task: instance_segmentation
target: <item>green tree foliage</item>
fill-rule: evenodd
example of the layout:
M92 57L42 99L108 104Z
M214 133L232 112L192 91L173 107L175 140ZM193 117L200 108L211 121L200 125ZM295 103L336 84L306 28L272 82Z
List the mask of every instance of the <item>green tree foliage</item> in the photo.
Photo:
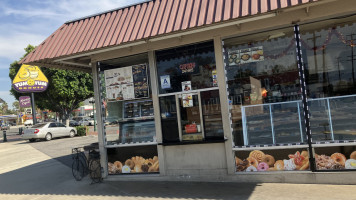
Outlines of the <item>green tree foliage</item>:
M49 85L46 91L39 93L34 93L35 99L35 103L37 107L43 110L47 109L54 112L58 112L63 120L68 119L73 110L79 107L80 102L93 96L93 83L91 74L86 73L77 71L66 70L62 70L50 68L40 67L42 71L45 75L49 81ZM9 77L13 80L21 66L17 60L10 65ZM18 100L20 96L30 96L30 94L19 93L12 88L10 91L13 96ZM24 56L31 52L34 48L32 45L28 45L25 49L26 53Z

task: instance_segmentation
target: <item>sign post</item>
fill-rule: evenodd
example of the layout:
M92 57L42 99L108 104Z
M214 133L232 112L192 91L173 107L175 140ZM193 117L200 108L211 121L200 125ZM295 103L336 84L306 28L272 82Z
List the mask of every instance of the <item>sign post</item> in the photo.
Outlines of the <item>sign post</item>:
M31 93L31 98L32 110L33 120L33 124L34 126L37 122L36 114L35 105L34 93Z
M42 92L46 90L48 86L48 80L38 66L34 66L28 65L23 64L19 70L13 81L12 85L15 90L20 93L31 93L32 115L33 113L33 124L36 124L36 113L35 109L34 92Z

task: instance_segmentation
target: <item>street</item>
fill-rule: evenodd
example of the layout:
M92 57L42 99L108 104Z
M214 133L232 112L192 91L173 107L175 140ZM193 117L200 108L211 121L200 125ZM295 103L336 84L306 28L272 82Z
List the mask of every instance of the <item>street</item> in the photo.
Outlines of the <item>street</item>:
M223 182L215 183L183 182L143 181L107 181L97 184L91 184L91 180L87 177L80 181L75 181L72 176L71 167L71 148L74 147L87 145L97 141L97 136L86 136L82 137L54 139L48 142L42 141L31 143L20 139L13 128L8 134L10 141L4 143L0 137L0 199L97 199L192 199L262 199L266 200L287 199L356 199L355 191L356 186L352 185L283 184L275 183L231 183Z

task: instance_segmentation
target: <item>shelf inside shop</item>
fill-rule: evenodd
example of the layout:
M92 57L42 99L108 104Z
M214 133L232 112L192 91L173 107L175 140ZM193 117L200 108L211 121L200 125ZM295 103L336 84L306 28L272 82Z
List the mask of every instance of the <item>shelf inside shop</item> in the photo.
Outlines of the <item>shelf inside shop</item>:
M356 146L356 141L332 141L328 142L316 142L311 145L314 147L322 147L339 146Z
M159 143L156 142L139 142L135 143L126 143L122 144L122 143L113 144L109 144L105 145L105 148L112 148L125 147L140 146L156 145Z
M306 144L295 145L285 144L283 144L273 146L267 145L254 145L242 147L233 147L233 151L243 151L260 150L266 150L283 149L287 149L304 148L308 148L308 145Z

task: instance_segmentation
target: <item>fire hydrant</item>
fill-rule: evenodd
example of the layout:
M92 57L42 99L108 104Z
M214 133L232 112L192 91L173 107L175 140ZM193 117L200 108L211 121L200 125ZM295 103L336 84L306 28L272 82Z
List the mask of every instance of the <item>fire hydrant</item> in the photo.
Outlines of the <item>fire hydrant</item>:
M7 142L6 131L3 131L3 142Z

